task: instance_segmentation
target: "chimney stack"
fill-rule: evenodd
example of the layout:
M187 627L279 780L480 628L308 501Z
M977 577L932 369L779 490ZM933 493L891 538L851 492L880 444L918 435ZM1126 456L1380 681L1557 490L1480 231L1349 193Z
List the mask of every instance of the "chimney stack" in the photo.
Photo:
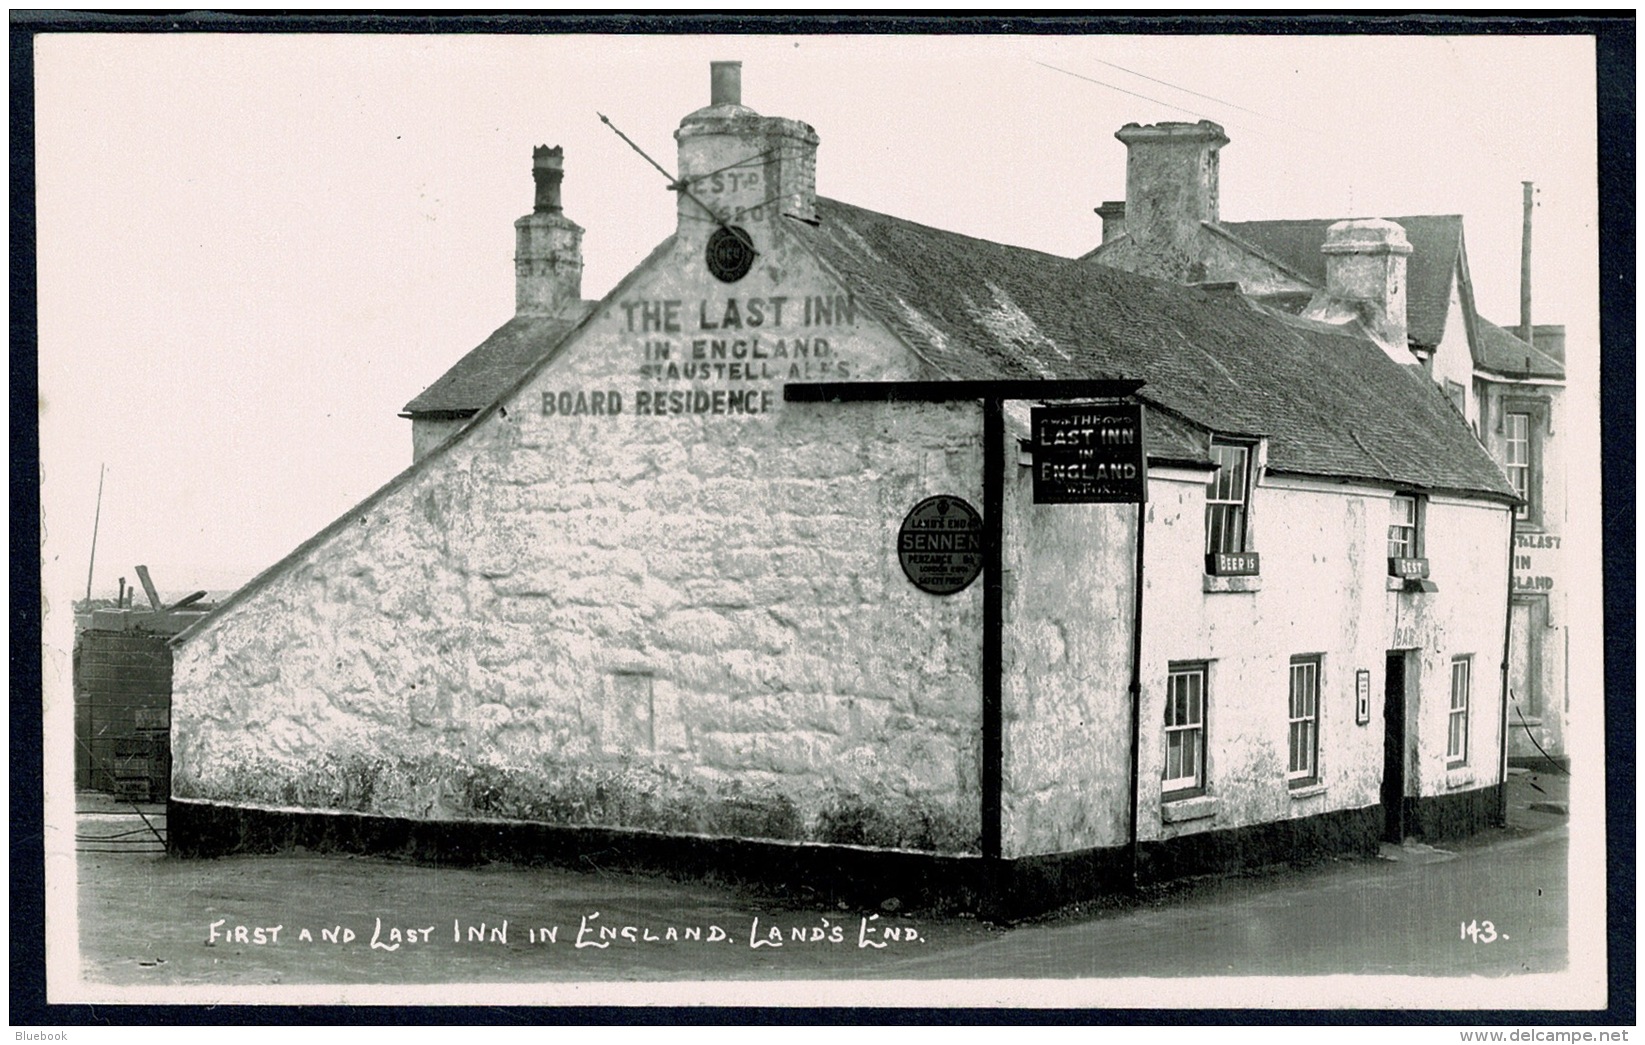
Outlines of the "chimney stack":
M562 207L563 151L561 147L536 146L533 151L533 174L535 193L533 212L516 220L516 315L553 315L580 303L582 262L581 249L582 228L564 216Z
M1127 146L1126 191L1124 230L1146 262L1142 269L1149 274L1179 282L1194 278L1192 269L1199 252L1193 248L1202 223L1219 221L1219 150L1229 142L1221 126L1206 119L1195 123L1167 122L1151 125L1126 124L1114 136Z
M800 121L761 115L741 103L741 61L711 62L710 105L685 116L676 132L680 186L678 209L680 235L705 240L722 222L753 232L756 226L788 216L814 222L816 217L815 160L818 138L813 128ZM760 249L758 234L754 235L756 251Z
M1534 183L1526 180L1523 185L1523 216L1520 303L1520 338L1528 344L1534 344L1534 329L1532 321L1531 297L1532 217L1534 205Z
M1336 222L1328 228L1322 251L1326 256L1326 290L1310 304L1304 316L1335 321L1347 318L1341 314L1344 309L1359 320L1392 358L1405 364L1413 361L1408 345L1406 293L1407 262L1412 250L1402 226L1383 219L1355 219Z

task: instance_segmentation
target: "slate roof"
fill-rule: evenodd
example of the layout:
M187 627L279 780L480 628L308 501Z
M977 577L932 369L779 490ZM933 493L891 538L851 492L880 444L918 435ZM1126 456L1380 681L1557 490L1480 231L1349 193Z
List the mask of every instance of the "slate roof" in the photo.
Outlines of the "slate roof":
M404 409L406 415L470 415L489 405L514 383L527 368L553 351L567 332L580 321L594 303L588 302L557 316L515 316L460 359L439 378L408 403Z
M1425 215L1387 218L1403 227L1413 250L1407 264L1407 322L1409 338L1422 346L1435 347L1443 336L1455 273L1463 243L1461 215ZM1220 222L1220 228L1298 272L1323 289L1326 283L1325 256L1320 252L1329 226L1341 218L1232 222Z
M1528 344L1516 334L1478 316L1478 333L1475 363L1480 368L1505 377L1562 379L1566 376L1563 363L1548 352ZM1539 326L1537 334L1543 333Z
M1415 366L1398 365L1367 339L1304 321L1278 316L1233 293L1184 287L1092 263L967 237L821 198L817 226L795 220L790 226L876 315L891 326L941 374L953 378L1142 378L1142 397L1166 415L1148 433L1156 456L1174 457L1191 448L1204 460L1208 432L1268 437L1270 468L1291 473L1369 480L1418 489L1478 492L1511 498L1505 477L1443 395Z

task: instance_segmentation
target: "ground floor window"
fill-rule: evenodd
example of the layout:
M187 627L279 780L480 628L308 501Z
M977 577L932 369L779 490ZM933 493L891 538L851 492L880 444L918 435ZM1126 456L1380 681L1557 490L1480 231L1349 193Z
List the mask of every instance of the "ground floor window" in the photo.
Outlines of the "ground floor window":
M1290 671L1288 715L1288 762L1287 779L1293 786L1312 783L1318 780L1320 658L1316 655L1291 658Z
M1165 738L1165 761L1162 790L1167 796L1202 792L1206 783L1205 748L1208 693L1206 665L1202 664L1174 664L1170 666L1164 716Z
M1461 656L1453 659L1452 666L1447 751L1447 761L1451 764L1466 763L1468 753L1468 734L1470 705L1471 657Z

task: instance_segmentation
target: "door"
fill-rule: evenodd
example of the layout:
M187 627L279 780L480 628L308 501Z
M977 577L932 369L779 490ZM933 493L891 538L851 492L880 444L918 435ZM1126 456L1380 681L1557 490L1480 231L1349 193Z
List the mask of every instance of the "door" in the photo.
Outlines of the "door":
M1509 682L1513 707L1510 713L1510 726L1519 726L1521 717L1529 724L1538 724L1542 716L1540 677L1540 640L1546 629L1546 597L1518 598L1510 603L1510 663Z
M1405 830L1406 756L1407 654L1402 651L1390 651L1386 657L1384 718L1385 728L1384 759L1381 798L1385 818L1383 839L1397 843L1403 841Z

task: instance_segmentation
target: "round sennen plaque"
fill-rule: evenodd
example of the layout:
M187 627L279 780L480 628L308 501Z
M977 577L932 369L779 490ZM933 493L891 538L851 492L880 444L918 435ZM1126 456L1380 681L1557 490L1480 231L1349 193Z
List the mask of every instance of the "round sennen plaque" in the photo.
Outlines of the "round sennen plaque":
M898 553L902 569L915 586L931 594L948 595L962 591L974 581L981 571L983 562L983 522L977 510L962 498L941 494L919 502L905 517L898 535Z

